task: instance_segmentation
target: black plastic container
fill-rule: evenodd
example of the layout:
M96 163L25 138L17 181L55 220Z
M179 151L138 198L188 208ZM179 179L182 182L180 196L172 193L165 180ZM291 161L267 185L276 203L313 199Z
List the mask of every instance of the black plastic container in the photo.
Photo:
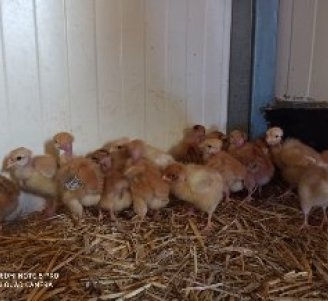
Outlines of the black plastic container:
M316 102L294 102L280 101L265 109L265 117L270 127L273 126L278 126L283 129L286 137L294 137L298 139L320 151L328 149L328 103Z

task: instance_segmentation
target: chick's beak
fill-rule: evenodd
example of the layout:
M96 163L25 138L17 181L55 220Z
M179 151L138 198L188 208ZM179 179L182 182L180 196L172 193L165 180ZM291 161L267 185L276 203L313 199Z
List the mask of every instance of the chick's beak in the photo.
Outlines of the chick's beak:
M14 166L15 162L13 159L7 159L7 160L4 165L4 168L7 170Z

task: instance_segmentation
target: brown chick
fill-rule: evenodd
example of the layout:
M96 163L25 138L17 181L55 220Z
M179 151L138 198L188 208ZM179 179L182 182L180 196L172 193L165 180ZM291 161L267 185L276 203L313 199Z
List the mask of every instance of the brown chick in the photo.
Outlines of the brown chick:
M41 196L47 199L47 206L45 210L45 214L50 216L54 214L57 205L58 191L56 179L57 167L56 159L48 155L32 156L32 153L28 148L20 147L10 152L5 161L5 168L10 171L12 177L19 185L22 190Z
M147 213L148 209L154 210L158 210L166 206L169 202L169 193L170 191L169 186L162 178L160 170L153 162L145 158L138 158L128 164L125 174L129 181L133 204L133 208L138 217L143 220Z
M73 144L74 138L70 133L66 132L61 132L54 135L53 140L56 149L58 150L59 154L58 161L58 165L60 166L68 162L73 156Z
M17 184L14 182L1 175L0 178L0 222L2 222L3 221L15 211L18 205L19 188Z
M109 156L109 152L108 150L104 148L101 148L96 150L92 152L91 152L86 155L86 158L90 159L97 164L100 165L102 159L107 158Z
M315 207L321 207L323 210L323 221L322 219L321 228L328 221L327 216L326 209L328 206L328 164L320 165L312 164L305 168L303 173L299 181L298 186L298 191L300 202L301 208L303 212L304 216L304 222L300 229L306 228L309 226L308 221L308 217L312 208Z
M103 147L105 149L111 153L115 151L116 151L120 150L123 146L129 142L130 142L130 139L126 137L122 137L122 138L117 139L106 143Z
M217 139L211 139L205 139L200 147L201 147L206 165L215 169L221 174L227 186L231 192L235 192L243 190L245 187L248 191L248 197L249 199L255 188L255 183L253 177L247 171L246 167L240 162L222 149L222 141Z
M102 166L106 171L107 169L108 168L113 169L119 171L123 171L121 170L125 169L127 163L130 158L130 153L125 145L116 150L112 150L112 152L109 152L106 148L102 148L88 154L86 157L90 159L96 163L97 164ZM110 166L107 167L105 166L107 161L110 162ZM107 158L110 157L110 160L102 160Z
M81 219L83 215L83 207L95 206L99 203L103 189L103 175L100 169L100 167L91 160L83 157L75 157L61 167L58 172L58 178L59 188L63 203L69 208L74 218Z
M46 201L44 198L28 193L19 190L18 185L8 177L0 174L0 222L5 221L11 221L19 219L24 217L31 213L35 212L39 212L44 210L46 205Z
M196 124L192 128L188 130L184 138L178 145L173 148L171 152L175 160L185 163L194 163L201 164L203 163L201 150L199 149L199 145L204 139L206 130L204 126Z
M105 176L104 181L104 187L101 199L99 204L99 208L110 211L111 219L116 221L116 217L115 213L120 212L131 207L132 205L132 200L130 190L129 191L130 186L128 181L123 172L112 167L111 158L109 154L108 156L102 158L100 162Z
M213 138L218 139L224 141L225 141L227 137L226 136L223 132L216 130L214 131L212 131L206 134L205 139L207 138L209 139Z
M238 148L244 145L248 138L246 133L242 131L238 130L234 130L229 133L228 141L229 139L229 147L228 149L229 151L233 149Z
M238 130L233 130L229 135L229 145L228 149L229 153L233 153L233 152L250 143L261 151L266 155L269 157L269 150L264 137L251 142L248 141L248 137L246 133L242 131Z
M274 174L274 166L269 155L267 150L265 144L259 139L254 142L248 142L246 133L236 130L235 130L230 133L229 138L229 146L228 150L229 154L238 160L246 166L247 170L252 176L255 182L255 185L259 188L269 183L272 178Z
M168 166L163 172L163 177L170 185L171 193L179 199L192 204L197 208L207 213L208 215L207 224L204 230L210 229L212 225L211 218L217 206L221 201L223 199L225 187L224 181L219 172L212 168L205 166L190 164L185 165L181 163L175 163Z
M283 130L278 127L274 127L267 130L266 135L266 141L270 149L271 156L273 161L280 171L282 178L292 187L296 187L304 171L304 168L308 166L314 162L321 162L322 159L319 153L309 146L294 138L290 138L282 142L283 134Z
M322 160L326 163L328 163L328 150L324 150L321 154Z
M149 160L154 163L154 164L160 168L164 168L175 161L171 155L150 145L139 139L135 139L126 144L125 143L126 150L127 149L129 154L134 161L138 160L140 158L145 158Z
M228 140L226 134L223 133L223 132L216 130L209 132L205 137L206 139L210 139L212 138L220 140L223 142L222 147L223 150L227 150L228 148Z

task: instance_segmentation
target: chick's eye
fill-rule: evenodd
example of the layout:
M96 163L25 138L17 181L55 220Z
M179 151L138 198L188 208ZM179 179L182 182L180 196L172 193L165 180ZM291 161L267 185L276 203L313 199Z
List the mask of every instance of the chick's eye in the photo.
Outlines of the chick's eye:
M17 159L15 160L19 161L23 159L23 157L21 156L19 156L15 158Z
M207 148L212 148L212 146L211 145L207 145Z
M177 177L173 174L168 174L168 178L172 180L173 180Z

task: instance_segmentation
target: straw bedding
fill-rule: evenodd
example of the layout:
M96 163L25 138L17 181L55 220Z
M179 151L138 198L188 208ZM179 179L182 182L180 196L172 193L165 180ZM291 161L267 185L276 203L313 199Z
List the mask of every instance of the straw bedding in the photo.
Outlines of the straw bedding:
M137 220L125 215L119 217L119 223L110 222L108 216L99 224L96 211L89 210L81 224L75 225L65 211L51 220L43 220L36 215L18 223L4 225L0 237L0 272L59 272L59 278L53 281L53 287L43 288L0 288L0 300L184 300L300 300L307 298L314 300L328 300L328 243L326 230L312 229L305 231L298 231L303 218L295 195L287 195L283 198L279 198L282 189L268 188L257 201L245 204L238 198L222 202L217 209L213 219L215 226L211 233L205 234L201 232L207 220L203 214L190 215L186 206L179 203L175 203L154 216L149 217L140 225ZM316 211L310 223L319 225L321 218L321 211Z

